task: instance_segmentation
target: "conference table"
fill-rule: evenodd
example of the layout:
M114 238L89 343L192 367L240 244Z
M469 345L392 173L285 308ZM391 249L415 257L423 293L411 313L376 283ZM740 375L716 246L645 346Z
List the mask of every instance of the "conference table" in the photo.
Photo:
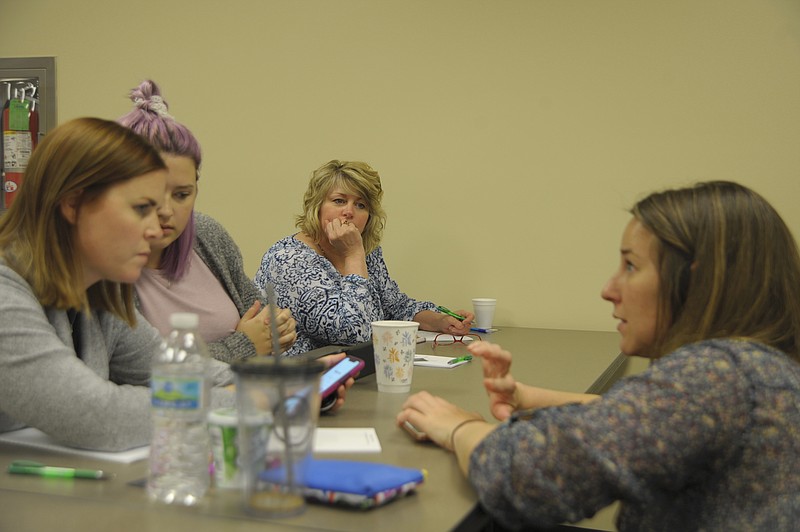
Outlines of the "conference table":
M147 460L124 464L9 444L0 442L0 530L16 531L77 530L151 531L172 530L210 531L317 530L329 531L368 530L415 532L474 529L477 497L469 482L463 477L453 455L432 444L415 442L407 433L396 426L394 418L409 394L378 393L374 374L359 379L348 393L346 405L337 413L320 416L320 427L374 427L381 442L381 453L314 455L320 457L385 463L428 470L426 481L413 493L385 505L366 511L312 504L299 516L272 519L258 518L243 513L239 491L211 488L200 504L190 507L169 506L149 501L140 481L147 475ZM499 344L513 353L513 374L518 380L534 385L577 392L602 392L622 373L625 359L619 354L617 333L504 327L496 332L483 335L483 339ZM426 390L491 419L483 386L480 361L476 360L452 369L415 367L411 392ZM22 458L49 464L105 470L115 474L112 480L56 479L6 473L9 463ZM417 353L459 357L467 352L463 343L435 347L429 342L417 346Z

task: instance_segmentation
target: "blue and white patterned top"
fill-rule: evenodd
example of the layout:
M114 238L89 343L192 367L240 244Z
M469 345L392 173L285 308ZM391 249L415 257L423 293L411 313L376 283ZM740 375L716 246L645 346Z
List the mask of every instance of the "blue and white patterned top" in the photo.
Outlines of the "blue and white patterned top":
M297 322L297 341L285 354L292 356L326 345L350 345L371 340L371 322L379 320L412 320L417 313L424 310L435 310L436 306L433 302L422 302L409 298L390 277L380 247L366 257L369 280L355 274L342 276L329 260L292 235L277 242L265 254L255 278L256 286L264 288L268 282L274 283L278 307L289 309Z

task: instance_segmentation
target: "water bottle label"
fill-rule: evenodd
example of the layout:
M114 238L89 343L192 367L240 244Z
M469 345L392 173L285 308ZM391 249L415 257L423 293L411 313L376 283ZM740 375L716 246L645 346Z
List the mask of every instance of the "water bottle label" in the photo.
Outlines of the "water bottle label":
M151 382L151 402L153 407L160 408L187 410L202 408L204 382L202 378L179 378L173 377L153 376Z

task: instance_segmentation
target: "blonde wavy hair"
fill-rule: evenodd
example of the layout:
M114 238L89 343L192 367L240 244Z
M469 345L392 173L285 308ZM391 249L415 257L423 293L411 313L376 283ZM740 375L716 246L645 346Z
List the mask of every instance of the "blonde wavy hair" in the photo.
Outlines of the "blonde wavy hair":
M296 217L296 226L315 241L319 241L323 234L319 216L320 208L332 188L339 187L346 193L358 196L367 204L369 219L362 234L365 251L368 255L380 245L386 221L386 214L381 205L383 194L379 173L364 162L331 160L313 172L303 200L303 212Z

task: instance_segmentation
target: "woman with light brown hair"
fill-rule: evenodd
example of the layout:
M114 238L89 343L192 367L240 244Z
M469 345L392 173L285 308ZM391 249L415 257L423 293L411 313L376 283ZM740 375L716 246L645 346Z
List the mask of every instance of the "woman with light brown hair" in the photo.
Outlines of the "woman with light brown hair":
M82 448L115 451L148 444L150 436L149 383L151 358L162 341L156 330L137 315L132 298L133 286L150 256L150 243L162 234L156 211L164 196L166 173L163 160L149 143L120 124L95 118L81 118L65 123L48 134L32 154L23 183L10 209L0 219L0 354L0 433L28 426L38 428L62 444ZM227 366L219 362L213 366L219 385L231 382Z
M622 380L602 396L560 392L524 385L511 377L511 354L492 344L479 341L467 348L481 359L492 414L503 423L494 424L424 391L410 397L397 417L398 424L409 421L445 448L453 451L488 512L505 527L549 526L583 519L615 501L622 502L617 524L620 530L794 530L800 519L800 261L796 242L782 219L769 203L750 189L731 182L711 182L650 195L636 204L622 238L619 267L602 290L602 297L613 304L623 354L653 359L648 370Z

